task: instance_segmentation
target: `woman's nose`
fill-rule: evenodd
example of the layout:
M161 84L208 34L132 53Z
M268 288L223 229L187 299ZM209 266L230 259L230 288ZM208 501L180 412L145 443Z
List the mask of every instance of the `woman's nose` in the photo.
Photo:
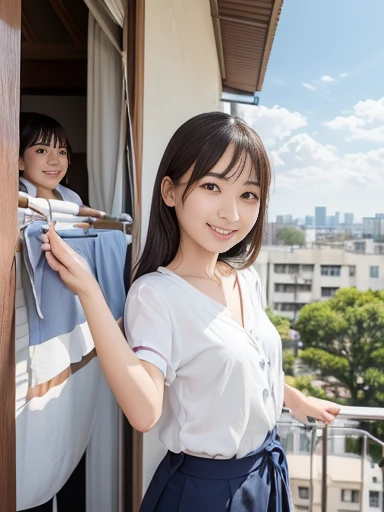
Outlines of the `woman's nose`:
M224 200L220 207L218 214L219 218L225 219L229 222L235 222L239 220L239 215L236 201L231 201L227 199L228 200Z

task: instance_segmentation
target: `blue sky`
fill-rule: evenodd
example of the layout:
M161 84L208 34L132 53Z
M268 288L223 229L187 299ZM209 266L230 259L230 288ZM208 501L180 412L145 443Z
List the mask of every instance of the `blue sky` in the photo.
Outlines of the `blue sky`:
M244 116L261 135L271 155L275 174L275 183L270 202L270 217L273 221L276 214L292 213L299 218L312 213L315 205L327 206L328 211L354 212L358 220L384 210L384 0L285 0L260 98L260 107L244 107Z

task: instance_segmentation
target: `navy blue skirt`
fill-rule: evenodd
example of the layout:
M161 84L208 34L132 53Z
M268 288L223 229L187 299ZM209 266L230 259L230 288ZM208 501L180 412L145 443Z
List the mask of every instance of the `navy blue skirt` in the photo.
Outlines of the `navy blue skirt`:
M286 457L275 427L267 436L260 448L242 458L225 460L201 458L181 453L177 454L168 452L156 471L141 505L140 512L293 512Z

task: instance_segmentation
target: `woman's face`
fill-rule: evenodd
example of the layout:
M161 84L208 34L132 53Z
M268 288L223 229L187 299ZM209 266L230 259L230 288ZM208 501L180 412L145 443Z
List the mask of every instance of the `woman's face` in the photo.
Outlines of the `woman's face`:
M240 176L234 171L229 173L230 178L221 176L231 161L232 151L230 146L213 169L204 177L195 184L192 192L188 192L186 200L182 204L182 195L192 171L188 172L182 179L180 185L172 188L174 206L178 220L182 239L188 239L211 253L224 253L244 239L253 228L257 220L260 207L260 188L255 170L252 168L250 158L247 158L246 164ZM169 206L166 193L167 187L164 180L163 185L163 196Z
M22 171L22 176L38 188L49 190L55 189L66 174L68 167L68 153L66 147L55 146L52 139L49 145L39 143L26 149L23 155L19 159L19 170Z

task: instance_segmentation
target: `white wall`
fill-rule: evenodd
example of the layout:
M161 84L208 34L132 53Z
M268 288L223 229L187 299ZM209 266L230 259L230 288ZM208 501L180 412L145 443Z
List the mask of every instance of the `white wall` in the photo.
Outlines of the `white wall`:
M143 232L145 236L148 220L153 184L161 158L166 146L176 129L185 121L197 114L209 111L220 110L221 80L210 10L209 0L147 0L145 18L145 57L144 118L143 183L142 193L143 209Z
M184 122L195 115L209 111L221 110L220 98L221 94L221 80L209 3L208 0L146 0L145 41L144 131L142 203L143 207L143 239L147 229L153 185L160 161L166 146L176 129ZM147 487L154 471L165 451L158 439L156 430L144 435L144 467L143 474L144 492Z

